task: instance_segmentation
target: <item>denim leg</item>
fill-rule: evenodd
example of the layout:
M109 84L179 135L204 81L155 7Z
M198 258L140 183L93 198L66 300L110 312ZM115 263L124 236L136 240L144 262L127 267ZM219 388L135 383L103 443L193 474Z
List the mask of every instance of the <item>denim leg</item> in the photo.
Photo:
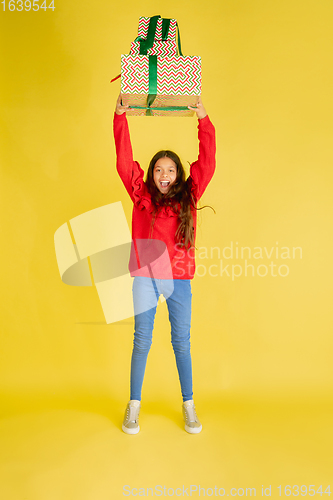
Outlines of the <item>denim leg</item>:
M192 380L192 366L190 348L191 309L191 303L192 297L190 280L180 280L174 279L174 290L171 296L166 300L168 305L169 317L171 325L171 340L176 360L183 400L184 401L193 399Z
M141 393L148 354L152 343L152 333L153 329L157 303L159 294L155 284L150 278L139 277L135 277L133 283L133 296L135 319L135 327L133 347L131 362L130 393L130 399L135 399L141 401Z

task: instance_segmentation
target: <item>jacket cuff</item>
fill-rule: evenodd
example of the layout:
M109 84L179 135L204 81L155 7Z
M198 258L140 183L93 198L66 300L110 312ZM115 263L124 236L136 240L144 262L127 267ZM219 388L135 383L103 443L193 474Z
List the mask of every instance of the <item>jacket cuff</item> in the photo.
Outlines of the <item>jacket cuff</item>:
M210 120L208 114L203 118L199 119L198 120L198 127L205 127L209 122L210 124Z
M115 112L114 113L114 119L117 120L122 120L126 119L126 112L120 115Z

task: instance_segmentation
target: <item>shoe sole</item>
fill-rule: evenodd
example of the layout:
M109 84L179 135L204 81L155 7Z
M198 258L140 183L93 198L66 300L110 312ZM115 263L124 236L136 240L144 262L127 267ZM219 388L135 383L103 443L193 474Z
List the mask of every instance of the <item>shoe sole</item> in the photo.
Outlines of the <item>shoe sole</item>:
M139 425L137 428L131 429L126 428L124 425L122 425L122 429L124 433L129 434L131 435L136 434L139 432L140 428Z
M188 433L192 434L196 434L201 432L202 428L202 424L201 426L197 428L193 428L189 427L186 425L185 424L185 429Z

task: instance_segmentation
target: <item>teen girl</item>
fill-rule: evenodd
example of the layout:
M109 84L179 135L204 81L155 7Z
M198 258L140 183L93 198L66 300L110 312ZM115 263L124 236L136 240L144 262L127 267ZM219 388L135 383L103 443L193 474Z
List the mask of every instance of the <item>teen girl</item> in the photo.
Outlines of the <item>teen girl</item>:
M196 206L212 177L215 169L215 130L204 108L200 96L196 106L187 106L195 111L198 119L199 156L197 161L191 164L189 176L186 180L184 169L178 155L171 151L159 151L151 160L145 180L144 172L133 158L126 112L128 106L122 105L121 94L117 101L114 117L114 134L117 158L117 170L134 204L132 219L132 238L133 242L130 264L131 276L134 276L133 293L135 320L134 342L131 362L130 399L126 409L122 429L126 434L136 434L140 429L138 421L141 403L141 393L147 358L152 341L152 334L158 298L162 293L166 299L171 327L171 340L176 360L183 401L182 411L185 422L185 430L190 433L200 433L202 426L196 414L193 398L190 344L191 309L191 281L195 272L194 250L196 230Z

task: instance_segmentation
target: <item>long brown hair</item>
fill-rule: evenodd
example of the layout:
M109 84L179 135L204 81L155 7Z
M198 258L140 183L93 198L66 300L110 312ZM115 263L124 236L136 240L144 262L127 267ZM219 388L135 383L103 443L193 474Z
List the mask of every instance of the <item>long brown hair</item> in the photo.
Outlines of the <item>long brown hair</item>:
M176 238L181 246L190 247L194 246L194 227L191 209L200 210L196 206L196 201L191 191L191 185L186 180L185 170L179 157L175 152L168 150L161 150L154 155L150 162L146 177L146 184L151 196L152 203L154 206L154 217L153 215L151 230L154 224L157 213L165 206L169 206L178 215L179 223L176 233ZM154 182L154 167L156 162L162 157L168 157L176 164L177 170L176 179L166 194L161 193Z

